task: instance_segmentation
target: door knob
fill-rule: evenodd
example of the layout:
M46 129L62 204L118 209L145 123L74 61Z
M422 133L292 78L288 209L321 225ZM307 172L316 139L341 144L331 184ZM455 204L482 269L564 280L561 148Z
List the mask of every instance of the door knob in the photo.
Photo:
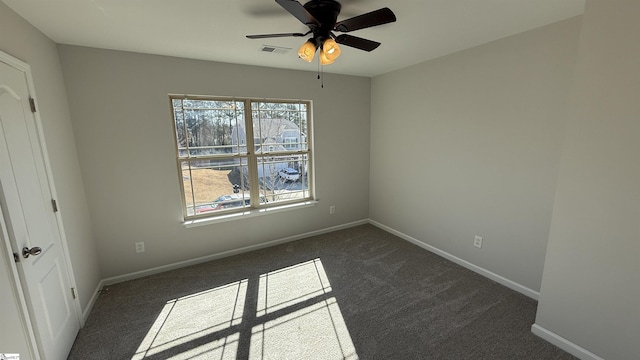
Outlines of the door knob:
M31 255L39 255L42 251L43 250L39 247L32 247L30 250L28 247L24 247L22 250L22 254L24 258L28 258Z

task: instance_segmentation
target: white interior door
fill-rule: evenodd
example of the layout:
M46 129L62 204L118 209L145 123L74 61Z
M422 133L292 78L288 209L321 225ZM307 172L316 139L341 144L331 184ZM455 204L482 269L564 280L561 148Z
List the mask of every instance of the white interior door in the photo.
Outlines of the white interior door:
M44 359L66 359L80 326L80 320L74 303L68 267L62 246L58 224L52 201L51 189L44 161L44 150L41 144L36 119L31 110L28 77L25 71L0 61L0 201L11 248L20 255L17 269L26 300L40 355ZM23 249L32 251L23 255Z

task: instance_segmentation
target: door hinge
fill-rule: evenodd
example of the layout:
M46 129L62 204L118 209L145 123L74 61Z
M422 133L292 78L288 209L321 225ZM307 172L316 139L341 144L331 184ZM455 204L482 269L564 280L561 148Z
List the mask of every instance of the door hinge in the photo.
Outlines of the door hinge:
M52 199L51 201L53 210L54 212L58 212L58 210L57 203L55 199Z
M72 295L73 299L76 299L77 297L76 288L72 287L71 290Z
M31 108L32 113L36 113L36 106L35 101L31 96L29 99L30 106L30 110Z

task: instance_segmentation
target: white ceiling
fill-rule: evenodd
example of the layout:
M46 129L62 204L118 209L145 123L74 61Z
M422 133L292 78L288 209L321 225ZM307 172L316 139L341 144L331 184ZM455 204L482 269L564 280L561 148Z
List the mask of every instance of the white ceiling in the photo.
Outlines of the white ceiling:
M252 40L244 38L247 34L306 32L307 28L272 0L1 0L7 5L57 43L243 64L313 71L317 70L317 62L307 63L297 58L297 50L305 38L279 38ZM372 28L355 31L349 34L381 42L382 46L370 53L342 46L342 55L335 63L324 67L324 72L365 76L374 76L485 43L511 35L582 14L585 0L339 0L343 6L338 21L384 7L389 7L396 14L397 22ZM262 45L271 45L292 49L288 54L276 54L258 51Z

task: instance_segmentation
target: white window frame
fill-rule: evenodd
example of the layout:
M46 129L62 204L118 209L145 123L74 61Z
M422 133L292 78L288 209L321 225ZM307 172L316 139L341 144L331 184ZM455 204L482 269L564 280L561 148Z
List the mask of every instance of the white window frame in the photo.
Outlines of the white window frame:
M172 124L174 136L174 143L182 203L183 217L185 224L213 220L226 220L239 218L277 211L297 208L301 205L315 204L315 197L313 149L313 141L312 102L308 100L299 100L223 97L213 96L169 94ZM238 147L246 150L232 155L192 155L187 145L187 151L181 155L181 150L186 149L180 147L177 130L176 115L174 109L174 100L197 100L227 102L243 102L244 128L246 135L245 139L239 139ZM192 162L204 160L228 159L229 158L240 158L240 166L247 165L248 175L250 204L245 207L240 207L213 213L198 214L195 210L199 204L195 204L195 195L192 189L191 194L187 194L183 179L183 164L188 164L190 171ZM284 149L272 154L273 150L265 151L258 148L274 149L273 145L267 143L259 144L255 143L253 131L254 126L252 105L258 103L276 103L297 104L306 105L306 129L300 129L301 139L303 136L306 143L306 149ZM305 181L308 188L300 191L306 195L290 200L279 200L275 202L264 202L264 197L261 193L258 168L260 160L274 155L282 157L291 156L295 157L300 156L306 159L306 172ZM192 202L187 201L187 195L191 196ZM193 209L189 213L189 207Z

